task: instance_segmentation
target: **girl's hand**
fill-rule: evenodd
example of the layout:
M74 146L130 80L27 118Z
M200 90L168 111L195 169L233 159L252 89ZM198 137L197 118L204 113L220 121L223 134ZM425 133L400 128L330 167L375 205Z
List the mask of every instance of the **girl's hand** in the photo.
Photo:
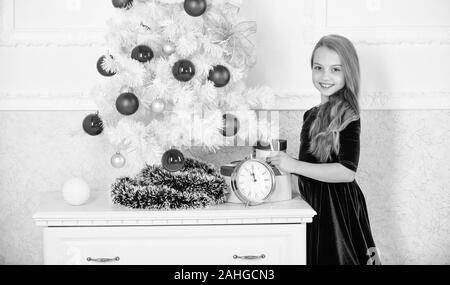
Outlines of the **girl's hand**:
M271 165L277 167L279 170L290 173L294 173L296 161L297 161L284 152L280 152L277 156L267 157L266 161Z

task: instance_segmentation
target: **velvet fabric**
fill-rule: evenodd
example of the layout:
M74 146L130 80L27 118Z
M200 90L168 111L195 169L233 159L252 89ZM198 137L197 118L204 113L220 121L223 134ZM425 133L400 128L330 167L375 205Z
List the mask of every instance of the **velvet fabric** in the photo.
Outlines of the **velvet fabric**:
M325 183L303 176L299 176L299 188L301 194L317 213L312 223L307 225L307 262L311 265L347 265L380 264L379 258L371 232L368 214L364 196L356 180L350 183ZM358 167L360 146L360 135L361 121L357 120L350 123L340 134L340 149L339 154L333 154L330 163L339 163L356 172ZM310 142L309 131L312 123L317 115L318 107L314 107L305 113L304 122L301 133L301 143L299 155L299 160L310 163L320 163L309 151Z

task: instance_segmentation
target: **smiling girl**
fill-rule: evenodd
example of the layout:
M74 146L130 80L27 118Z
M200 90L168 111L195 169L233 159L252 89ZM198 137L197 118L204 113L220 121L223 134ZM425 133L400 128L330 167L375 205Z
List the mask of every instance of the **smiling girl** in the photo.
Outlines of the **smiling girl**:
M336 35L330 35L322 38L315 47L311 60L313 84L321 94L321 104L304 113L299 160L293 159L284 153L268 158L268 162L284 171L299 175L299 189L305 200L316 210L317 214L312 224L308 224L307 229L308 240L307 253L308 264L380 264L379 256L371 232L365 198L355 178L359 161L361 120L358 100L360 88L360 70L358 56L352 43L346 38Z

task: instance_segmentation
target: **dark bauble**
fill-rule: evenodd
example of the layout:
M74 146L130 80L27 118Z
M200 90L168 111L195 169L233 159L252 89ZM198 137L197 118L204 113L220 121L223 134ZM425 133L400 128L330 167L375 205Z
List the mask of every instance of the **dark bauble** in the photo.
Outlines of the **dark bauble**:
M104 61L106 58L106 56L103 56L99 58L97 62L97 69L100 74L106 77L110 77L115 75L116 73L112 71L108 71L103 68L102 65ZM110 57L112 58L111 55Z
M183 169L185 164L185 158L181 151L180 151L176 149L171 149L164 153L161 162L164 169L170 172L175 172L179 171Z
M191 80L195 75L195 67L191 61L187 60L180 60L173 65L172 72L173 74L176 79L183 82L187 82Z
M229 71L226 67L221 65L216 65L211 71L210 69L208 80L212 81L216 87L220 88L224 87L230 82L231 76Z
M132 51L131 57L136 60L142 63L144 63L149 61L154 58L154 54L151 48L147 46L143 45L138 45L140 46L135 47Z
M101 119L98 114L89 114L83 121L82 127L86 133L92 136L96 136L100 135L103 131L103 123Z
M239 132L240 128L240 123L237 117L231 114L227 114L223 115L223 124L222 135L226 137L232 137L236 135Z
M137 97L132 93L123 93L117 98L116 103L116 107L119 113L126 116L132 115L138 111L139 107L139 101Z
M112 0L112 3L115 8L123 8L128 9L132 6L133 2L133 0Z
M184 3L184 8L187 14L188 14L193 17L198 17L204 14L207 8L207 4L206 0L185 0Z

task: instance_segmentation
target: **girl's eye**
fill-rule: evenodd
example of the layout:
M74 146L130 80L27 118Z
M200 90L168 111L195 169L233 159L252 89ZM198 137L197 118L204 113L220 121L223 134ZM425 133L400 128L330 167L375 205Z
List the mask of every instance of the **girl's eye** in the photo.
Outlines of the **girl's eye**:
M335 72L339 72L342 71L338 68L333 68L332 71Z
M313 69L316 70L321 70L321 67L319 66L314 66Z

